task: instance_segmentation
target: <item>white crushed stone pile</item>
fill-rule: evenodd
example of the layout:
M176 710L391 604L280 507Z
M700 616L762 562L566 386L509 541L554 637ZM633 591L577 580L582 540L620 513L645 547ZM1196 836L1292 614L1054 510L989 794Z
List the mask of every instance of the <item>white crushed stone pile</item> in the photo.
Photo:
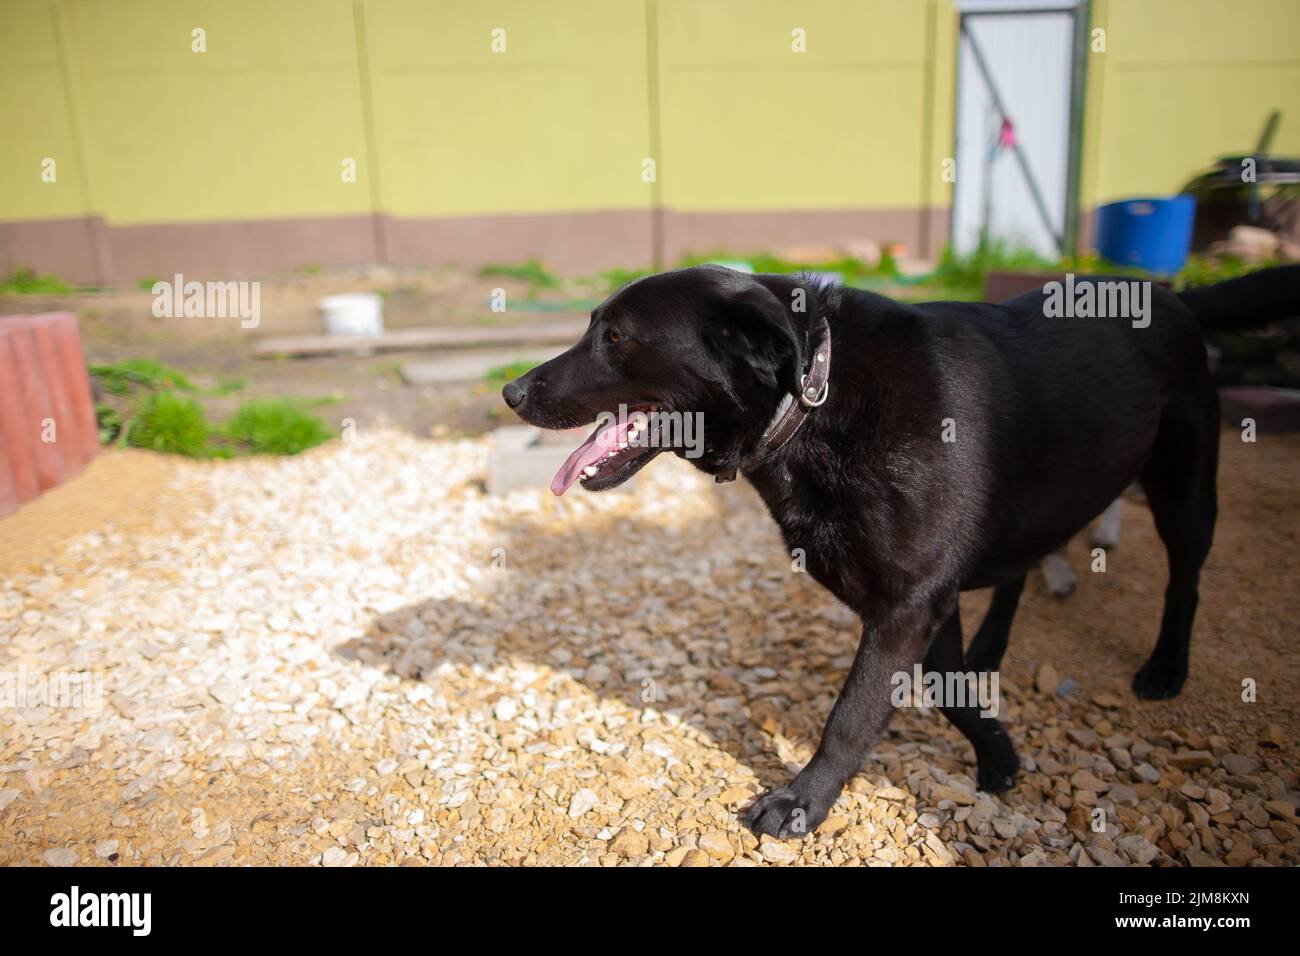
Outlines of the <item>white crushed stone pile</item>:
M194 502L195 528L127 541L110 529L77 542L47 573L0 583L0 669L12 673L90 672L103 678L102 708L18 707L0 710L0 864L656 864L1077 865L1300 862L1294 774L1277 746L1170 732L1149 741L1133 735L1114 700L1062 699L1002 680L1003 716L1030 771L1001 799L975 792L970 748L936 712L904 711L818 833L803 843L756 841L735 817L763 786L781 783L809 757L858 638L853 617L789 564L771 521L747 488L721 488L666 455L639 477L633 494L552 496L545 490L485 496L486 441L421 442L396 432L376 432L296 458L247 460L185 469L179 490Z

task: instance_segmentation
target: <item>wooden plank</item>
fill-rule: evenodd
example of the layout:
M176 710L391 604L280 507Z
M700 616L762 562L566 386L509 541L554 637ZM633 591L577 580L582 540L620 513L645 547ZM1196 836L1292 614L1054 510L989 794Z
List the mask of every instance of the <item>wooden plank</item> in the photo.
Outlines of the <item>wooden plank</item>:
M538 364L556 356L560 350L559 345L546 348L527 348L480 350L462 350L448 351L433 358L419 361L403 361L400 372L403 380L407 385L426 386L477 381L484 378L492 369L518 362L530 362Z
M539 323L532 323L509 326L455 327L427 327L392 330L372 337L319 335L271 337L256 342L253 347L253 356L260 357L325 355L356 352L409 351L501 346L568 345L576 341L587 328L587 319L568 319Z

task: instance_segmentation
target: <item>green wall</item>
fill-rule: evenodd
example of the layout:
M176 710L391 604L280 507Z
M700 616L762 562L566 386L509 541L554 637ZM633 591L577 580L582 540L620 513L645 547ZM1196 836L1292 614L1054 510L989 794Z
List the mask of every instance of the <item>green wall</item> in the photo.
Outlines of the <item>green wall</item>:
M1093 0L1093 27L1105 29L1106 53L1090 53L1087 110L1083 154L1082 203L1089 207L1121 198L1174 192L1220 156L1252 151L1270 110L1282 109L1283 120L1271 150L1280 155L1300 155L1300 3L1295 0Z
M6 130L0 158L0 220L101 214L110 225L386 213L404 217L648 208L654 198L641 166L652 150L650 35L658 40L658 177L666 204L682 209L913 207L934 196L921 166L929 143L951 130L951 13L946 0L839 0L798 4L733 0L508 0L504 2L401 0L34 0L0 4L0 57ZM40 160L58 159L58 184L40 182ZM341 182L341 164L347 156L357 160L357 183ZM191 29L206 29L207 53L191 52ZM807 53L791 52L791 30L806 30ZM492 52L492 29L505 28L506 52Z
M358 222L338 247L344 259L384 248L368 221L411 226L398 236L408 261L457 242L456 222L474 220L481 247L528 217L554 221L502 245L522 255L586 231L584 252L600 248L604 229L623 238L652 228L651 208L662 208L689 238L731 229L743 246L743 215L767 218L767 237L785 234L773 215L826 214L844 234L947 208L951 192L938 170L953 152L956 14L949 0L210 0L2 0L0 21L0 267L64 238L32 230L46 223L84 221L103 272L143 270L188 233L144 233L139 230L227 225L217 263L238 263L239 223ZM1107 52L1090 54L1082 174L1084 207L1129 195L1171 192L1219 154L1249 149L1271 107L1286 113L1275 151L1300 155L1300 2L1287 0L1094 0L1094 23L1107 31ZM328 261L311 248L310 232L263 236L272 247L305 236L302 262ZM45 157L57 160L57 183L40 179ZM191 52L193 29L205 29L207 53ZM657 160L655 183L641 176L647 156ZM505 29L505 52L492 50L495 28ZM806 53L791 49L795 30L806 36ZM355 183L340 175L348 159L356 163ZM639 260L649 242L625 246ZM702 233L688 227L714 216Z

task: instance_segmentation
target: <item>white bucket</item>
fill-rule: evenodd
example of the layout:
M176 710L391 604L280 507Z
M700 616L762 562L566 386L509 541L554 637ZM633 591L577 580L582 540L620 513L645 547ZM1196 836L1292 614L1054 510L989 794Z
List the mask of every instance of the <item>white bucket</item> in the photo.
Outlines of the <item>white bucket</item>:
M325 332L330 335L349 336L377 336L383 334L383 301L380 295L373 293L349 293L324 297L319 303L319 310Z

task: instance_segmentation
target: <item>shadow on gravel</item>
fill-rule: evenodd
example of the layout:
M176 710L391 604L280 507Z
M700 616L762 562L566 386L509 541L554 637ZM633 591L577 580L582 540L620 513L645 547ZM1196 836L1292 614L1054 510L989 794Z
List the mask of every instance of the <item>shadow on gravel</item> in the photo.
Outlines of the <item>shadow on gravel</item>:
M804 573L796 573L774 526L754 497L726 493L713 512L675 523L603 515L543 516L495 532L482 555L481 603L457 598L425 600L377 617L364 637L338 646L336 653L413 681L424 680L443 664L469 665L488 670L513 661L568 675L596 695L636 710L649 706L674 714L752 770L765 787L785 784L812 754L861 635L858 619ZM1115 628L1122 616L1089 581L1069 602L1051 599L1037 582L1026 591L1018 630L1063 633ZM937 712L908 710L895 714L876 752L911 742L934 754L939 748L950 770L974 778L974 758L969 746ZM1018 720L1020 696L1004 673L1007 712L1001 718L1020 747L1034 728ZM964 629L968 640L981 619L991 591L963 594ZM1137 667L1150 621L1122 628ZM1031 635L1027 632L1008 656L1031 659L1013 670L1032 681ZM1081 568L1087 552L1076 542L1073 560ZM1084 609L1095 618L1082 628L1076 614ZM879 772L881 765L869 759L863 772ZM1121 664L1113 677L1128 680Z
M514 661L566 674L599 696L638 710L649 706L676 715L754 771L765 786L784 783L814 749L859 637L857 620L804 574L794 574L773 528L760 553L739 554L727 528L732 520L745 522L744 539L755 539L754 514L713 515L680 529L645 521L592 516L559 529L530 525L501 531L484 558L487 583L482 604L455 599L424 601L378 617L364 638L341 644L336 653L420 681L444 663L490 668Z

